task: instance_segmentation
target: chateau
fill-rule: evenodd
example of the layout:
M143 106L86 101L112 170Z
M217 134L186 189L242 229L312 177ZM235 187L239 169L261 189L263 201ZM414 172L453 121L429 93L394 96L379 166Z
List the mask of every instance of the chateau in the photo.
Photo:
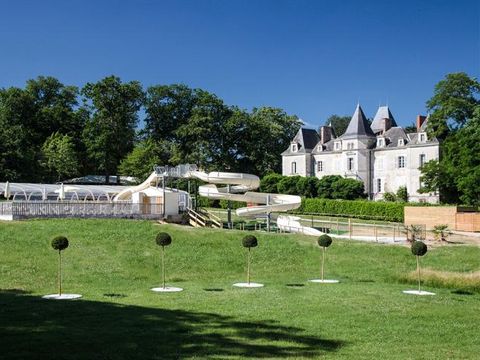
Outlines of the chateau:
M388 106L380 106L370 125L361 107L358 105L344 134L336 138L333 126L323 126L318 130L301 128L292 141L288 149L282 153L282 175L315 176L319 178L328 175L340 175L344 177L360 180L364 183L366 192L370 199L381 200L385 192L396 192L399 187L406 186L410 201L438 203L439 199L438 193L418 194L421 173L419 169L425 162L439 158L439 143L437 139L428 137L426 131L427 117L419 115L416 120L416 132L406 133L404 129L398 126Z

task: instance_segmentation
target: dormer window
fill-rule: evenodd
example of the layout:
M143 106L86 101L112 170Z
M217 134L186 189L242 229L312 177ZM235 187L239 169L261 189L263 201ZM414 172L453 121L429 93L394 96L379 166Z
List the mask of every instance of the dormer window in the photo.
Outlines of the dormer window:
M427 138L426 133L420 133L419 136L419 142L422 143L426 142Z
M323 145L318 145L317 147L317 151L320 152L324 151L323 150Z
M377 147L384 147L385 145L385 139L383 138L378 138L377 141Z
M293 152L297 152L298 150L298 144L294 143L292 144L291 145L291 151Z
M341 149L341 143L339 142L335 142L334 145L334 149L338 151L339 150Z
M404 139L398 139L398 146L404 146L405 144L405 143Z

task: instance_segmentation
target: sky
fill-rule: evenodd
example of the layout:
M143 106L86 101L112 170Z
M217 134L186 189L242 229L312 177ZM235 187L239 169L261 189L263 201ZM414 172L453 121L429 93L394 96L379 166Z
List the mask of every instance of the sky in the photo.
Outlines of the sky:
M414 122L416 115L426 113L425 103L433 94L435 84L448 73L464 71L474 78L480 76L480 2L463 0L370 1L284 0L237 0L117 1L110 0L42 1L0 0L0 87L23 86L27 80L41 75L57 77L64 84L81 86L113 74L125 81L138 80L144 85L181 83L215 93L228 104L247 109L264 106L278 107L301 118L309 128L322 125L331 114L352 115L358 101L368 117L373 117L379 105L388 105L399 124L405 126Z

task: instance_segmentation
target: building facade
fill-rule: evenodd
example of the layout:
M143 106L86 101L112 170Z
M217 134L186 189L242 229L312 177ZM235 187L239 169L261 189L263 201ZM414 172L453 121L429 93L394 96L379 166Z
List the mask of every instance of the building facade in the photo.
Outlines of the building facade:
M426 131L427 117L417 115L416 132L406 133L404 129L398 126L388 106L380 106L370 125L361 107L357 105L356 109L344 134L336 138L334 130L331 126L322 126L319 131L301 128L298 132L287 150L282 153L282 175L315 176L319 178L328 175L337 175L362 181L365 187L365 191L371 199L382 200L385 192L396 192L400 187L406 186L410 201L438 203L440 196L436 193L421 194L417 191L421 188L420 177L421 173L419 169L425 162L439 158L439 143L437 139L428 137Z

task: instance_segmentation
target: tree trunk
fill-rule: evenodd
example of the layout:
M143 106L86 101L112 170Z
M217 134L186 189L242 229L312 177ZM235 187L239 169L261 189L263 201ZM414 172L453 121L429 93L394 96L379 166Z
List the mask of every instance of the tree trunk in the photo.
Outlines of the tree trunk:
M321 247L323 248L322 254L321 271L321 279L323 282L324 278L324 270L325 256L325 252L326 248L325 247Z
M247 265L247 283L250 284L250 268L251 256L250 247L248 248Z
M162 278L163 286L164 290L166 286L165 283L165 268L164 251L164 246L162 246Z
M417 266L418 282L418 291L421 292L421 273L420 268L419 257L417 254L416 258L417 256Z
M58 281L59 295L62 295L62 276L61 271L62 273L62 267L61 250L59 250L59 260L58 277Z

